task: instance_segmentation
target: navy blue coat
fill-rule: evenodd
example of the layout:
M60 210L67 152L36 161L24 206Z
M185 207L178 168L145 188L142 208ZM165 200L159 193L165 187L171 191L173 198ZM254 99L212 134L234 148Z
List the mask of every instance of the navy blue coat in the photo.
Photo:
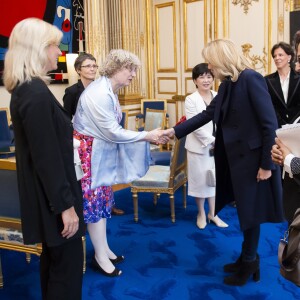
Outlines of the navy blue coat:
M258 73L252 70L244 70L235 83L227 79L220 85L218 93L206 110L181 124L174 127L177 138L181 138L212 120L217 124L215 147L216 179L216 214L229 202L236 201L241 230L244 230L265 222L283 222L282 193L282 187L279 167L273 164L270 152L274 142L277 123L276 116L264 78ZM272 176L267 180L257 182L256 178L259 168L272 171Z

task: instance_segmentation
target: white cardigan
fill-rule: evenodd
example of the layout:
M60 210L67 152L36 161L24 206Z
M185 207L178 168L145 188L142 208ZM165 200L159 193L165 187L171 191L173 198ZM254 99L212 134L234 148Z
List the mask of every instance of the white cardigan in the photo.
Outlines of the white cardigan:
M213 131L213 123L209 122L188 135L186 139L185 148L189 151L201 154L205 153L204 148L211 144L215 141L215 137L212 135ZM198 91L197 91L186 97L185 102L185 108L186 118L189 119L206 109L206 104L201 96ZM211 91L214 98L217 94L215 91Z

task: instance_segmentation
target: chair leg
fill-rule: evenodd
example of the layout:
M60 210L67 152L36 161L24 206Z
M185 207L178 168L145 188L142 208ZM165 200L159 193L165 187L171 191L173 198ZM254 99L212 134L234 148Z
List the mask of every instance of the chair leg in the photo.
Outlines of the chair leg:
M169 196L170 201L171 215L171 220L174 224L175 220L175 207L174 200L174 196L175 195L171 194Z
M31 254L29 253L25 253L26 255L26 259L27 263L30 263L31 259Z
M2 272L1 257L1 252L0 254L0 289L4 288L3 287L3 276Z
M134 213L134 221L137 222L138 222L138 197L137 192L133 192L132 195L133 199Z
M85 274L86 270L86 237L84 236L82 236L83 253L83 274Z
M186 210L187 203L186 202L186 182L183 186L183 206Z
M153 202L156 207L157 203L157 202L160 197L160 193L154 193L154 197Z

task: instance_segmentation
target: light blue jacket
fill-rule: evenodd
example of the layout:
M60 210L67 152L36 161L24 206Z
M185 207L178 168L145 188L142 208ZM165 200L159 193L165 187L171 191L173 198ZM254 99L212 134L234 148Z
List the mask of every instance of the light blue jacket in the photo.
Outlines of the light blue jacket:
M121 109L117 96L113 91L110 81L107 77L103 76L90 84L83 92L79 100L76 113L73 120L75 130L82 134L94 137L92 148L91 171L91 180L92 178L91 189L101 186L107 186L122 183L127 183L144 176L149 167L150 159L150 148L148 142L142 141L148 132L137 132L123 129L119 124L122 118Z

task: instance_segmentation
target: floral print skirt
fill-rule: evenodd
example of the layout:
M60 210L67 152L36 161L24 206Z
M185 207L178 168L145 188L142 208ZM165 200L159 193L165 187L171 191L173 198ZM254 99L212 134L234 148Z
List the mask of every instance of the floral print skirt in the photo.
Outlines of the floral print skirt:
M111 218L111 210L114 203L114 198L113 191L111 186L101 186L91 190L91 162L92 146L94 138L86 135L83 135L74 130L74 138L80 140L80 147L78 148L79 154L81 160L84 176L81 180L81 184L83 196L83 209L84 219L85 223L94 223L98 222L102 218Z

